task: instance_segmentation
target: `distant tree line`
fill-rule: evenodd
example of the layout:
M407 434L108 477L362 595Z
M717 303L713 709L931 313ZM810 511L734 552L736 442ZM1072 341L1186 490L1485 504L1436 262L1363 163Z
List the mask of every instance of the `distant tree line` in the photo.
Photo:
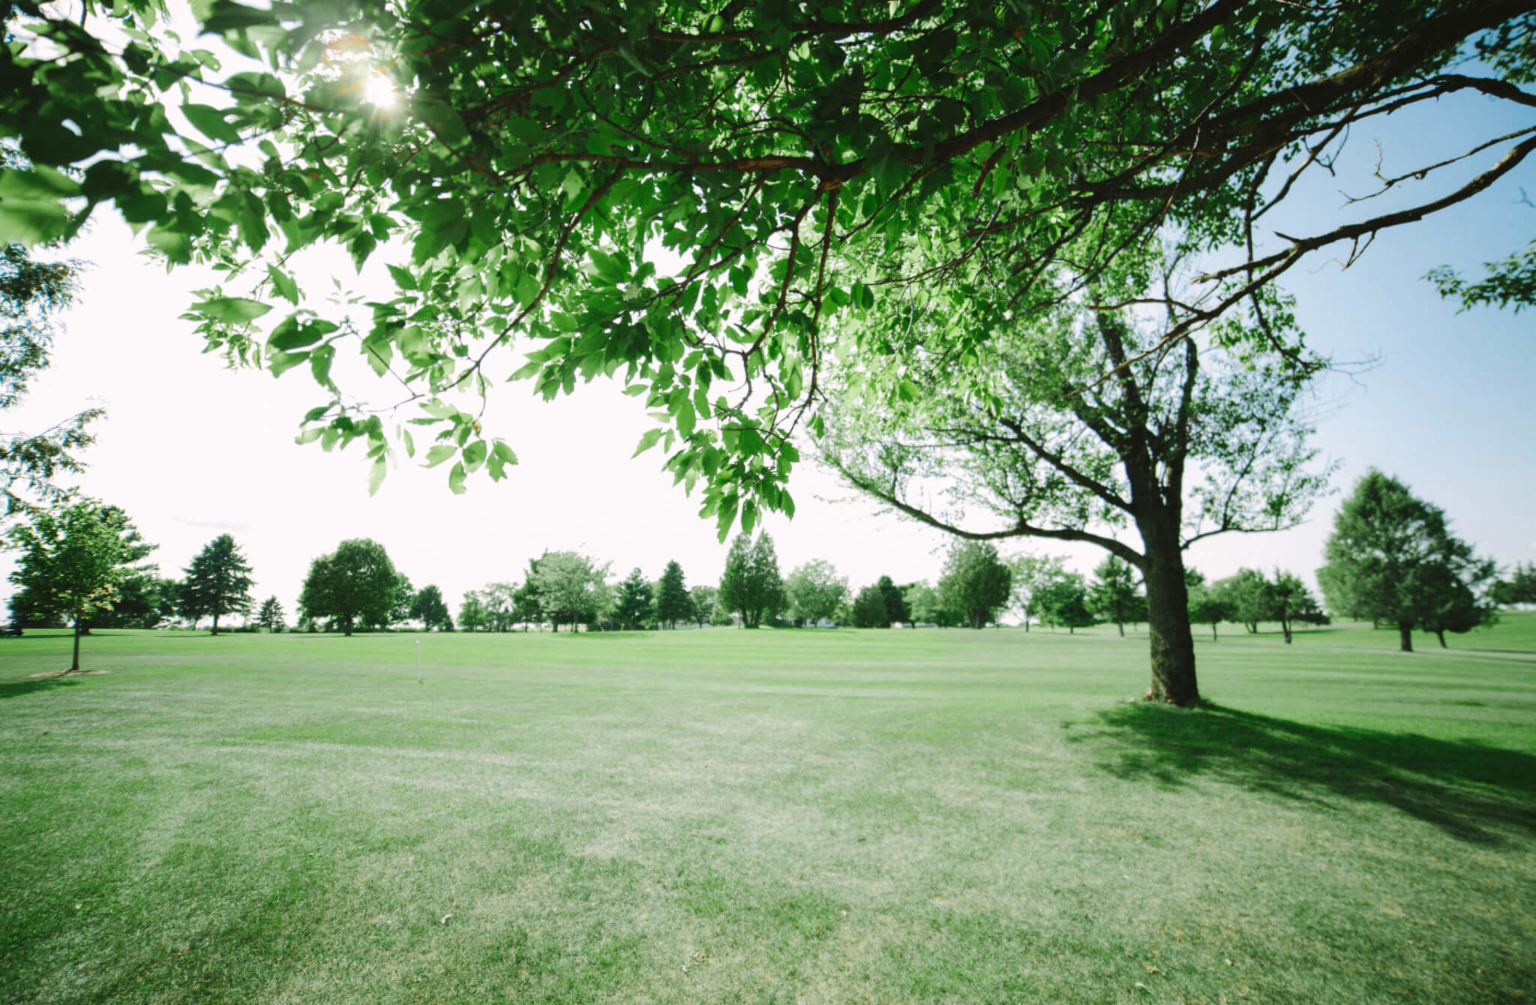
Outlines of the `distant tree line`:
M1121 635L1148 620L1145 587L1132 565L1112 554L1087 577L1068 570L1058 556L1002 558L990 543L954 539L938 581L897 584L887 575L855 591L828 561L812 560L781 576L772 538L762 532L732 541L719 586L688 585L681 565L671 560L653 582L638 567L614 584L607 565L574 551L547 551L530 561L521 583L495 582L465 594L456 623L437 585L415 589L376 540L350 539L312 562L299 599L298 628L309 631L383 630L411 621L427 630L504 632L546 625L552 630L654 630L693 625L907 627L986 626L1008 607L1020 613L1026 632L1034 623L1068 630L1112 622ZM1189 623L1210 628L1214 642L1224 621L1257 633L1261 623L1277 623L1288 644L1297 625L1326 625L1335 616L1393 627L1406 651L1416 628L1444 638L1493 621L1496 608L1536 604L1536 564L1517 565L1501 580L1494 565L1453 534L1443 510L1417 498L1399 481L1372 469L1338 511L1318 577L1324 604L1292 572L1244 569L1213 583L1191 568L1185 574ZM75 670L79 665L79 640L93 627L153 628L179 618L194 627L206 617L215 635L233 614L247 615L246 630L286 631L285 612L274 595L257 605L251 595L251 566L230 534L219 535L192 559L180 579L164 578L146 558L153 550L121 509L89 499L75 499L29 512L11 527L4 541L20 553L11 608L14 626L72 626Z

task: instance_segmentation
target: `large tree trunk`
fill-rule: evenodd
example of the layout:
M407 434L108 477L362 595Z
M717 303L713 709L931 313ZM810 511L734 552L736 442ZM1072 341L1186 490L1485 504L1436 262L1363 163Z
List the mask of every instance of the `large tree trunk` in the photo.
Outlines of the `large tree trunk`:
M1143 578L1146 586L1152 675L1146 698L1182 706L1196 706L1200 700L1196 675L1192 634L1188 612L1188 599L1182 551L1180 546L1178 514L1166 511L1137 518L1144 545Z
M218 634L218 627L219 615L216 611L213 617L213 619L211 630L211 634L215 636Z
M1400 650L1406 652L1413 652L1412 639L1412 626L1410 622L1404 622L1400 621L1398 624L1400 639Z

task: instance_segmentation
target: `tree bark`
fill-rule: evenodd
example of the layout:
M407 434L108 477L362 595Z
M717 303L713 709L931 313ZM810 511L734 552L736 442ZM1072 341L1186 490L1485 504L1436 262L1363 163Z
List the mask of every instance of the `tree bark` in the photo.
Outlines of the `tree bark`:
M1137 522L1144 544L1143 578L1146 587L1152 674L1146 700L1164 701L1179 706L1193 706L1200 702L1196 674L1192 635L1188 613L1188 599L1177 512L1164 511L1139 516Z
M1410 622L1399 621L1398 625L1400 640L1400 650L1406 652L1413 652L1412 639L1412 626Z
M1436 634L1442 648L1448 648L1445 637L1444 629L1436 629Z
M218 628L219 614L216 612L213 617L213 620L211 628L211 634L215 636L218 634Z
M78 617L74 619L73 652L71 672L80 670L79 655L81 629L81 622Z

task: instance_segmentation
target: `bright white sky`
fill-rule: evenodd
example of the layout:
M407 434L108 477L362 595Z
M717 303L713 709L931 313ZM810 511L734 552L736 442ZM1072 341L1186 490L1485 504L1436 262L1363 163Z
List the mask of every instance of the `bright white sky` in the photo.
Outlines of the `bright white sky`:
M475 476L465 497L448 493L445 467L427 471L402 463L371 500L361 451L335 454L292 443L301 414L324 399L302 367L283 377L226 369L178 316L207 277L187 268L168 275L119 222L103 213L70 253L91 262L80 303L67 317L51 362L22 408L4 416L5 431L42 428L92 402L107 407L82 485L86 493L123 507L151 542L163 573L176 576L220 532L232 534L254 567L256 599L277 595L292 621L308 563L347 537L375 537L417 587L436 583L456 612L463 592L494 580L520 581L529 559L548 549L577 549L611 565L616 578L637 566L654 579L671 558L681 562L690 584L718 583L726 548L651 453L629 459L648 422L639 403L605 381L579 387L574 396L548 405L532 398L526 383L498 387L486 425L510 441L522 461L501 484ZM1189 561L1215 579L1246 565L1313 575L1339 499L1369 466L1382 468L1449 513L1459 534L1502 564L1536 560L1536 437L1532 437L1536 352L1528 316L1484 309L1460 314L1420 277L1443 262L1471 268L1526 246L1536 210L1520 200L1536 175L1528 166L1475 200L1434 220L1386 235L1347 273L1319 257L1292 274L1284 285L1299 298L1299 317L1314 346L1342 363L1378 357L1380 365L1354 377L1334 376L1321 389L1316 444L1341 463L1334 496L1321 502L1306 525L1286 533L1212 539L1193 548ZM899 582L938 577L944 537L855 499L827 475L805 464L792 479L799 514L767 519L784 574L808 559L827 559L857 588L884 574ZM1481 135L1527 126L1479 98L1445 103L1430 120L1386 123L1381 136L1389 175L1412 166L1418 129ZM1328 226L1343 205L1340 189L1366 190L1337 180L1308 195L1305 212L1276 227L1292 234ZM1010 550L1065 554L1085 573L1103 557L1097 550L1022 539ZM1357 132L1350 150L1367 171L1374 165L1373 137ZM9 596L10 557L0 554L0 598Z

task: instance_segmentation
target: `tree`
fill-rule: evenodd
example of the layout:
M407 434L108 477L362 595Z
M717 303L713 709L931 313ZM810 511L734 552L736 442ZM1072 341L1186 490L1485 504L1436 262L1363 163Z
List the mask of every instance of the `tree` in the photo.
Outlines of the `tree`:
M517 596L518 588L513 584L505 582L494 582L486 585L477 593L484 618L483 627L495 632L508 632L517 621Z
M1215 589L1228 608L1232 619L1244 625L1250 634L1257 633L1258 623L1271 617L1272 605L1269 582L1260 571L1241 567L1236 574L1215 583Z
M573 631L578 624L589 623L610 604L610 591L607 582L608 564L599 565L576 552L565 551L553 552L546 551L539 559L530 561L528 583L538 600L538 606L544 618L550 621L554 631L558 632L561 623L569 624Z
M649 627L654 622L656 611L652 587L637 566L627 578L619 584L613 608L613 617L622 629L639 630Z
M402 573L397 572L396 581L391 604L383 617L367 621L368 627L379 630L385 629L393 625L410 619L417 593L410 579Z
M1075 634L1075 627L1090 627L1097 622L1089 608L1087 600L1087 590L1083 578L1075 573L1067 573L1042 586L1037 600L1041 622L1054 627L1067 627L1070 634Z
M130 520L120 509L87 499L50 510L33 510L24 521L13 526L6 539L9 547L21 553L9 580L21 589L21 604L46 616L63 618L73 626L73 653L70 671L79 671L80 635L91 614L108 609L120 596L120 585L133 574L132 566L153 548L143 542Z
M350 636L357 625L377 626L387 625L398 602L401 580L382 545L370 539L350 539L342 542L334 553L315 559L306 578L300 598L301 616L310 619L329 619L337 623L345 636Z
M1329 619L1304 583L1295 575L1278 569L1274 579L1267 584L1270 608L1266 619L1279 622L1286 645L1292 643L1292 630L1294 623L1327 624Z
M774 547L770 535L760 531L755 541L749 539L746 534L739 535L731 544L716 602L739 614L743 628L758 628L763 620L775 618L784 604L784 586L779 574Z
M693 614L692 607L682 568L676 561L669 561L658 583L656 593L656 616L662 624L675 629L678 622L690 620Z
M717 587L700 585L690 588L690 598L692 617L700 629L713 622L716 608Z
M1490 586L1489 595L1492 602L1499 606L1513 606L1525 604L1536 604L1536 563L1529 563L1524 565L1516 564L1507 579L1501 579Z
M785 582L785 591L790 608L797 622L812 626L824 620L831 619L848 594L847 579L838 576L835 567L823 560L812 560L794 569Z
M87 631L92 628L113 628L152 629L165 621L176 617L180 585L178 581L161 577L156 568L136 568L120 583L118 600L113 603L110 609L93 614L86 622Z
M467 591L464 596L460 612L459 623L463 630L471 632L477 631L487 627L488 619L485 603L480 593L476 591Z
M854 600L851 613L853 626L857 628L890 628L891 622L885 603L884 593L876 586L872 585L861 588Z
M953 626L959 622L959 617L951 610L945 606L938 591L926 581L906 585L903 591L903 601L915 624L927 623L943 627Z
M1218 626L1223 621L1229 620L1234 616L1232 606L1221 589L1214 585L1207 585L1204 575L1191 568L1186 568L1186 582L1189 600L1189 617L1192 624L1210 624L1213 642L1218 640Z
M1413 627L1442 623L1438 613L1463 602L1464 594L1493 573L1491 564L1476 559L1470 546L1451 533L1443 510L1415 497L1405 484L1372 468L1356 485L1335 516L1334 529L1325 546L1326 564L1316 573L1329 607L1396 624L1402 651L1411 652Z
M253 581L250 575L251 567L230 535L224 534L214 539L197 555L185 570L185 578L182 583L182 611L194 624L204 614L213 618L211 634L218 635L219 618L226 614L248 612L253 602L249 592Z
M1536 141L1522 131L1446 149L1454 130L1420 130L1425 159L1399 176L1378 170L1378 192L1473 161L1475 177L1388 213L1362 197L1324 228L1272 236L1274 211L1335 165L1353 126L1460 93L1521 106L1532 68L1527 0L1363 1L1348 6L1237 1L1115 4L1112 16L1085 16L1077 4L979 6L946 0L832 15L822 4L730 5L715 13L656 0L603 8L540 1L501 9L428 3L212 4L202 30L267 66L181 49L152 0L87 1L79 12L34 3L9 7L11 36L51 42L0 49L0 128L30 161L7 178L0 239L36 242L73 233L98 206L113 205L170 261L213 260L231 277L193 305L208 344L244 362L309 372L330 392L345 308L303 314L308 276L289 262L295 250L336 242L361 263L409 247L362 338L365 357L447 434L426 453L457 489L477 469L501 478L514 455L445 394L485 391L513 345L538 345L520 372L550 396L600 372L620 373L671 421L643 444L664 442L678 478L703 482L706 513L750 533L760 507L789 509L783 485L796 458L789 434L817 405L839 319L862 312L899 314L906 289L940 287L963 318L973 269L1014 277L1021 294L1064 263L1089 285L1131 251L1161 236L1182 256L1212 255L1210 301L1166 297L1173 337L1246 299L1311 255L1417 221L1474 197L1525 162ZM381 477L390 435L368 400L340 394L308 419L323 444L365 439ZM1021 326L1060 300L1053 294L1017 300ZM718 395L712 381L751 380L754 395ZM889 253L922 234L922 266ZM327 58L336 38L357 39L357 59ZM674 251L675 268L639 252L648 240ZM964 338L929 345L964 361ZM190 109L182 116L147 114L162 101ZM965 364L981 390L996 376Z
M426 630L452 631L453 623L450 612L438 587L434 585L427 585L414 594L407 618L419 621Z
M275 595L267 598L260 606L257 616L257 624L273 633L278 633L283 631L285 627L285 615L281 604Z
M47 366L58 315L75 301L81 264L70 260L51 260L34 255L22 244L0 240L0 413L18 405L32 377ZM13 516L39 505L57 504L70 494L53 482L57 475L83 471L77 452L95 439L86 427L105 413L96 407L80 411L39 433L0 433L0 518ZM0 171L13 171L26 165L9 142L0 144Z
M895 585L891 577L883 575L877 581L876 586L880 591L884 599L886 612L890 623L908 623L912 621L910 613L906 607L901 589Z
M1038 556L1026 555L1012 558L1009 562L1012 578L1012 603L1020 612L1026 632L1028 632L1031 620L1038 617L1039 611L1037 596L1047 585L1067 574L1060 556Z
M1011 571L999 558L995 547L985 542L957 540L950 547L938 588L945 606L959 613L971 628L980 629L993 619L995 612L1008 602L1011 589Z
M1090 612L1103 620L1114 622L1117 626L1120 636L1124 636L1124 623L1132 618L1139 595L1134 571L1130 565L1111 553L1094 571L1094 581L1089 587L1086 599Z

